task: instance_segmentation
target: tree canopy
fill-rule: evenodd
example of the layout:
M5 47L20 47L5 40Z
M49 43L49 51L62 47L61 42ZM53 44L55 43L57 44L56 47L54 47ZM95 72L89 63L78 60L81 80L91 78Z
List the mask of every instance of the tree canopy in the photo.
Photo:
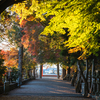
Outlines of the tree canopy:
M56 0L50 1L46 0L44 1L32 0L29 7L26 6L27 2L21 3L18 4L13 6L14 11L16 11L22 19L24 19L28 17L26 16L32 15L40 21L42 22L47 20L48 17L52 16L48 24L45 28L43 32L41 34L45 35L49 35L49 34L53 35L56 31L58 35L59 34L64 34L66 33L64 29L67 28L68 28L69 34L66 35L70 36L69 39L64 42L65 46L66 46L72 49L76 48L76 51L81 50L83 51L82 56L85 57L88 55L94 54L97 55L97 51L99 51L100 43L99 44L100 22L100 1L98 0L66 0L60 0L62 1Z
M37 22L42 24L44 27L44 29L42 33L41 34L41 39L44 39L45 42L49 41L50 42L49 44L52 49L60 49L62 50L67 49L67 52L70 53L74 53L80 51L81 51L80 54L81 56L77 58L81 59L85 58L92 54L97 55L99 50L100 44L99 40L100 36L99 37L100 29L100 1L98 0L66 0L52 0L54 1L46 0L45 1L39 0L27 0L22 3L14 4L11 10L15 12L19 15L20 19L20 25L22 21L28 18L30 18L30 21L36 20ZM66 37L63 40L62 35ZM67 32L66 30L67 28Z

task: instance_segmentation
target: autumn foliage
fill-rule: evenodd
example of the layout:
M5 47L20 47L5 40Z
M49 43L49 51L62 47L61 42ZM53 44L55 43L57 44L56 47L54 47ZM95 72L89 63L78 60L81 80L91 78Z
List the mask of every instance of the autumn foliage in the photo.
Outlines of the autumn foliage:
M30 21L32 22L28 21L26 23L26 20L23 20L20 26L21 27L23 28L23 33L24 31L25 35L23 35L21 39L21 43L23 44L24 48L28 50L29 53L30 51L31 55L35 56L39 54L38 53L40 48L40 39L39 41L38 37L40 33L43 29L42 25L34 21Z
M17 67L18 65L18 50L14 48L12 48L8 51L0 51L4 53L1 53L5 56L3 56L4 60L4 65L8 67Z

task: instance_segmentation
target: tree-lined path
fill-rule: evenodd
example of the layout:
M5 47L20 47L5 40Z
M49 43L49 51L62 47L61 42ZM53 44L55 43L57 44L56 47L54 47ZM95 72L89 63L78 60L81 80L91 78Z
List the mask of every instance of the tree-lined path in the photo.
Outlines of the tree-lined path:
M33 80L24 85L23 85L19 88L15 89L11 91L10 91L8 95L2 95L4 96L0 97L0 100L92 100L92 98L83 98L81 95L81 94L75 92L75 88L72 86L71 86L70 82L60 79L59 80L55 78L41 78L43 79L39 79Z
M100 80L100 23L100 0L8 0L0 0L0 43L4 44L8 44L14 49L4 50L2 47L0 50L0 85L2 89L1 93L3 93L3 87L5 89L4 82L11 80L12 83L17 82L19 87L22 83L22 79L27 79L34 76L35 78L35 69L39 64L40 70L40 78L42 78L42 71L44 63L57 64L57 76L59 79L59 66L61 65L63 69L63 78L68 77L69 79L72 78L72 84L78 83L76 87L77 92L81 92L81 88L79 88L83 81L85 92L85 97L87 97L89 92L94 96L99 96L100 94ZM21 88L11 92L9 95L31 95L40 96L44 95L51 96L49 95L56 96L71 96L76 95L74 89L72 93L71 88L68 83L63 84L62 82L60 86L57 84L60 82L54 83L51 79L49 83L48 79L46 85L44 79L42 80L37 80L41 82L35 81L26 85L21 86ZM3 43L4 40L6 43ZM7 43L8 41L11 43ZM77 76L77 80L75 80L76 78ZM41 83L43 80L43 84Z

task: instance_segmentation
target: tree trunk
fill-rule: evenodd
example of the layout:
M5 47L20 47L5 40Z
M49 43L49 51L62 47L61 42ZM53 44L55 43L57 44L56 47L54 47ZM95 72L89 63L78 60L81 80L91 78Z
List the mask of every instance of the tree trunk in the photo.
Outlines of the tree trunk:
M69 76L70 74L70 70L71 70L69 66L68 71Z
M88 81L88 59L86 59L86 78Z
M35 78L35 66L33 70L34 76L34 80Z
M40 78L42 78L42 76L43 64L40 64Z
M87 84L86 82L87 86L87 91L89 94L88 82L88 59L86 59L86 76Z
M18 66L20 74L19 77L19 86L21 86L22 82L22 70L23 58L23 46L22 44L19 48L19 61Z
M84 75L82 69L80 65L80 62L78 61L80 72L81 76L82 76L85 83L85 92L84 96L87 97L88 95L88 85L86 84L88 84L87 80Z
M71 86L74 86L75 81L77 76L77 72L75 72L72 78L71 82Z
M63 80L66 75L66 71L63 67L62 70L62 76Z
M57 63L57 77L59 80L59 63Z
M75 90L76 88L76 93L81 93L81 72L79 66L80 68L79 61L77 61L77 70L78 68L77 73L77 84Z
M2 75L0 75L0 86L3 86L2 77Z
M77 81L79 81L80 73L79 62L78 60L77 62Z
M95 70L95 60L93 58L92 65L92 80L91 89L91 93L93 90L93 84L94 78L93 78Z

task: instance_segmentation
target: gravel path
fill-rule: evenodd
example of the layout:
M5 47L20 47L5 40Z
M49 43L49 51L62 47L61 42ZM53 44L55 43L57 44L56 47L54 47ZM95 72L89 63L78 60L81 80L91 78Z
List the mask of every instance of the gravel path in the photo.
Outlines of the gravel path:
M23 85L19 88L15 89L11 91L10 91L8 95L3 95L1 98L0 96L0 100L94 100L96 99L88 98L83 98L80 93L76 93L75 91L75 87L71 86L70 82L60 79L52 78L41 78L43 79L39 79L33 80L24 85Z

